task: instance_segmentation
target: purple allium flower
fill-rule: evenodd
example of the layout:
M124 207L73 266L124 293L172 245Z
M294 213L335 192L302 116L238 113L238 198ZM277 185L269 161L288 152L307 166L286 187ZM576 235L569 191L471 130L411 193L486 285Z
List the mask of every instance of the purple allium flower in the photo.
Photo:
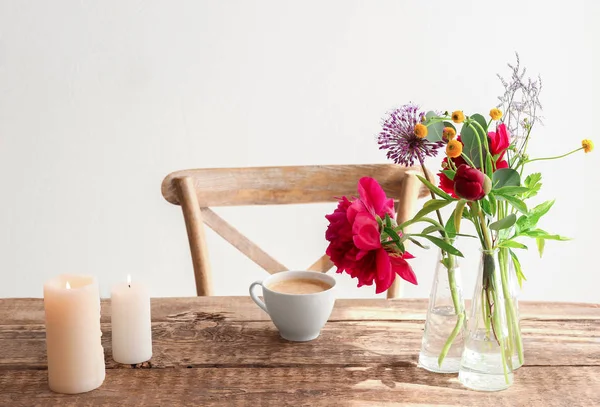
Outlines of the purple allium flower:
M395 163L410 166L414 165L415 161L424 161L426 156L433 157L437 155L437 150L445 144L442 141L434 142L427 140L427 138L420 139L414 134L415 125L421 122L425 116L425 112L419 110L418 106L411 103L403 106L390 112L388 116L384 121L382 130L378 136L379 149L387 150L387 158L393 160Z

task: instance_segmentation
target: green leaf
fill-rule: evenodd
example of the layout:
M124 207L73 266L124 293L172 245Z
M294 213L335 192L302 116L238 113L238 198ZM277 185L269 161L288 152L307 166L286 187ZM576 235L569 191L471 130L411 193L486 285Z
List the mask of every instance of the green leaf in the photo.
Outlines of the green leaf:
M456 212L456 208L452 213L451 215L448 219L445 225L445 231L448 238L453 239L456 237L456 233L454 218Z
M437 195L446 200L453 201L457 200L436 186L434 185L423 177L419 175L416 175L421 182L432 192Z
M439 230L441 229L439 227L434 225L431 225L427 227L420 233L427 234L432 233L438 231L444 231L444 229Z
M482 209L486 214L491 216L493 215L491 211L491 206L488 200L487 199L483 199L479 201L479 202Z
M457 203L455 210L455 211L452 217L453 219L454 228L455 232L456 233L460 232L460 227L463 214L465 206L467 202L466 200L462 199Z
M514 208L523 213L527 215L528 211L526 204L520 199L513 196L500 194L497 193L495 194L501 197L512 205Z
M385 224L387 228L392 228L392 224L391 219L388 213L386 213L385 216Z
M539 229L535 229L531 230L527 230L520 232L520 235L535 238L539 238L549 240L566 241L571 240L570 238L558 235L553 235L543 230Z
M508 241L504 241L499 244L499 247L510 248L524 249L528 249L527 246L521 243L517 242L513 240L506 240Z
M487 137L487 123L485 117L478 113L471 115L470 118L478 122L481 126L482 127L486 137ZM480 128L479 130L478 128L479 132L481 132Z
M520 186L503 186L505 187L498 188L493 191L501 195L510 195L512 196L525 193L529 191L530 190L526 187Z
M463 257L463 254L457 249L453 246L442 239L430 235L416 234L411 234L411 236L417 236L425 238L429 240L441 249L451 254L461 257Z
M451 201L436 199L431 199L424 204L422 209L414 216L414 219L419 219L431 212L438 210L450 204Z
M490 209L492 213L492 217L493 216L496 214L497 208L497 201L494 195L492 194L488 194L487 198L490 202Z
M491 179L493 176L493 164L491 155L486 152L485 156L486 156L485 170L485 174Z
M536 238L536 242L540 258L544 255L543 254L545 246L545 239L541 238Z
M455 174L457 173L453 170L442 170L441 172L445 174L450 180L454 180Z
M511 227L515 224L516 220L516 216L515 214L511 214L506 217L491 224L489 226L490 229L498 231L502 229L507 229Z
M439 122L428 125L427 124L428 129L428 133L426 139L433 142L438 141L442 141L443 139L443 132L444 126L443 122Z
M403 223L394 229L399 230L404 230L406 227L415 223L424 222L426 222L436 226L440 229L438 230L444 230L443 226L437 221L431 218L427 217L424 217L420 218L414 218Z
M522 271L521 265L516 254L513 251L509 249L510 254L512 259L518 281L520 287L522 287L522 281L526 281L526 279Z
M401 239L397 232L392 228L390 227L385 227L384 230L384 232L388 234L392 239L395 242L399 242Z
M428 111L425 116L426 120L423 124L428 127L428 134L426 139L433 142L438 141L443 141L443 130L445 126L446 128L446 123L443 122L431 123L432 119L438 117L437 113L432 111Z
M485 150L483 142L486 142L477 131L477 129L474 124L469 124L465 123L462 127L461 132L461 140L463 143L463 153L472 161L474 165L478 167L481 165L480 154L480 144L482 150Z
M539 219L549 211L553 205L555 201L553 200L549 200L533 208L530 212L525 215L520 217L517 221L517 231L519 232L532 229L536 227Z
M421 248L424 249L428 250L429 248L429 246L424 245L417 240L409 236L408 239L409 240L416 245Z
M493 189L497 191L499 189L506 186L520 186L520 175L516 170L508 168L499 169L493 173L492 181L492 185Z
M526 177L524 184L528 189L528 192L525 193L523 198L525 199L533 197L537 195L542 186L541 181L542 177L541 173L533 173Z

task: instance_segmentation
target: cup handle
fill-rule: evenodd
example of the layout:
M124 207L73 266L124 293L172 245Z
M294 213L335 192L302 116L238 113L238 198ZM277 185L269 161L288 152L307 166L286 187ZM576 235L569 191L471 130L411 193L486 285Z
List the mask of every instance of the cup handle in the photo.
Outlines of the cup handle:
M254 291L255 287L259 286L263 287L262 282L263 281L256 281L251 284L249 288L249 293L253 301L264 311L268 314L269 314L265 304L264 303L256 294Z

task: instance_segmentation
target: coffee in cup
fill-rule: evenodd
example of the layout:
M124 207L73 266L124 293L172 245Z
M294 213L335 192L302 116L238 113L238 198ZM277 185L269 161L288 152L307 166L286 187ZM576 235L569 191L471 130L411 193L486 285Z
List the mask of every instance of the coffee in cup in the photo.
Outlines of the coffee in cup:
M323 273L310 271L285 271L273 275L264 280L252 283L249 289L250 295L254 302L268 314L282 337L287 340L300 342L313 340L319 336L320 331L327 321L332 312L335 300L335 279ZM262 286L264 303L253 290L258 286Z

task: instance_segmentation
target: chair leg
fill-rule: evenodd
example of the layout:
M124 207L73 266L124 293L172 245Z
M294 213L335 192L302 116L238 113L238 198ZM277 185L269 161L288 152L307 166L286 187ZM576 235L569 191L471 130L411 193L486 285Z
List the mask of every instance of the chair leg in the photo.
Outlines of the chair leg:
M411 219L414 213L415 204L418 198L420 189L420 183L417 177L412 174L407 173L401 187L401 198L398 203L397 216L397 223L400 224ZM397 275L392 285L387 292L387 299L400 297L401 280Z
M209 296L213 294L212 285L212 278L208 256L202 215L192 180L186 177L179 180L178 185L179 194L189 242L194 271L196 287L197 296Z

